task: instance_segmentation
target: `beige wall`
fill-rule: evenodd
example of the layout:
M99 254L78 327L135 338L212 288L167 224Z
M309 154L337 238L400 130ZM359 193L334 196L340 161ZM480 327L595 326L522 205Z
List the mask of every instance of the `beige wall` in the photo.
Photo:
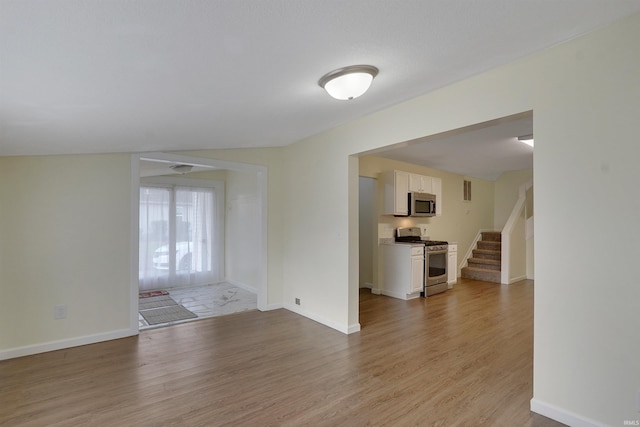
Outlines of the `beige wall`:
M525 170L505 172L498 177L494 183L495 193L494 222L494 230L502 230L508 219L511 213L513 208L519 197L519 189L521 185L533 180L533 169L525 169Z
M0 359L30 353L33 345L41 351L55 347L56 342L64 341L71 345L124 336L137 332L137 326L131 329L130 318L131 288L131 164L129 155L93 155L87 156L0 157L0 252L2 260L0 275ZM66 319L54 320L55 305L66 305L68 314Z

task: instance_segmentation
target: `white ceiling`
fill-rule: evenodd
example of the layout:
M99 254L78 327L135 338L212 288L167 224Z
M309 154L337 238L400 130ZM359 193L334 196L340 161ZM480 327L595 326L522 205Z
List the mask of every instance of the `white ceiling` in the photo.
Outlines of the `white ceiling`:
M425 166L454 173L494 181L504 172L533 168L533 148L519 141L518 136L533 135L533 117L528 113L525 117L507 118L473 126L469 129L465 129L440 136L423 138L394 146L386 151L375 153L376 156Z
M50 154L161 151L286 145L357 118L516 59L587 32L639 11L640 0L349 0L0 0L0 156ZM354 101L333 101L317 84L318 78L332 69L359 63L376 65L380 70L369 92Z

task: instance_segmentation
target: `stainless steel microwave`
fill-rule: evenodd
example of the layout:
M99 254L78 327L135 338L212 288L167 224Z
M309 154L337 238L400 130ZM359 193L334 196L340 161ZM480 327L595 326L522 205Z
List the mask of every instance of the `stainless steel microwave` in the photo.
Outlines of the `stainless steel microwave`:
M409 212L409 216L424 217L435 216L436 212L436 195L427 193L410 192L408 194Z

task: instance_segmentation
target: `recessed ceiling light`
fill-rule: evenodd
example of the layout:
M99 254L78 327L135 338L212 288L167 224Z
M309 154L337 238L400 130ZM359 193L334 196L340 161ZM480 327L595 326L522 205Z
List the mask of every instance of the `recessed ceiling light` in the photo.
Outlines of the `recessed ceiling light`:
M336 99L343 100L349 100L357 98L367 91L379 70L375 67L370 65L353 65L334 70L324 75L318 82L319 86L325 89L329 95Z

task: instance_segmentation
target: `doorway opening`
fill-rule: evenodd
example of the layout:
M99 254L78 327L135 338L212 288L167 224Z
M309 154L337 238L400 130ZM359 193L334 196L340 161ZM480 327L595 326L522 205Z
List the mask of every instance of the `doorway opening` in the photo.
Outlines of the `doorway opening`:
M258 308L265 305L266 283L266 271L264 261L266 254L261 244L266 230L262 207L266 198L263 170L259 167L207 159L158 153L133 157L131 166L135 176L139 177L133 184L133 200L135 204L135 224L138 238L133 252L138 254L135 276L135 289L132 282L132 317L141 329L170 325L207 317L213 317ZM242 249L234 241L237 216L252 224L244 224L253 231L251 275L242 270L238 254ZM242 209L231 216L228 206L237 207L235 191L238 181L242 182L243 195L255 202L247 207L253 215L243 215Z
M365 208L374 212L373 227L363 221L371 221L360 212L360 232L372 230L373 238L360 239L360 245L371 245L373 250L367 251L360 248L360 276L375 278L370 293L379 294L384 288L381 277L383 267L376 252L379 242L393 239L397 227L420 227L421 233L431 239L455 242L455 252L449 254L448 270L457 273L448 279L451 289L455 286L462 264L468 257L465 252L471 253L480 230L503 230L518 199L520 186L533 179L533 147L520 143L519 136L533 134L533 111L527 111L509 116L372 150L358 154L359 194L361 198L371 191L364 185L370 180L375 180L382 173L397 170L409 176L407 187L410 191L413 184L409 178L416 176L441 180L441 197L437 201L443 214L425 218L381 214L382 204L390 191L379 185L375 192L376 199ZM507 262L497 261L509 266L516 277L533 279L533 191L528 191L526 195L527 216L526 239L523 231ZM469 197L470 182L473 182L473 199ZM358 284L361 289L370 287L361 280ZM406 200L406 188L403 196L396 200ZM517 270L510 265L518 260Z

